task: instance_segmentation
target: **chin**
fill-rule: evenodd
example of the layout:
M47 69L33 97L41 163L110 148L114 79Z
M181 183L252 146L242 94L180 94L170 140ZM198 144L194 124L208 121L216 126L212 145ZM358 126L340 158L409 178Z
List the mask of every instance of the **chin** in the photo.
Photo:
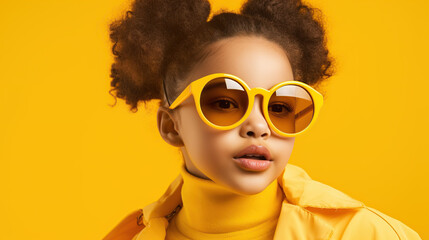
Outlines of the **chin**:
M257 194L263 191L269 184L270 183L265 184L261 184L261 182L257 183L259 184L252 184L250 183L245 185L241 185L234 188L232 190L237 193L241 195L252 195Z

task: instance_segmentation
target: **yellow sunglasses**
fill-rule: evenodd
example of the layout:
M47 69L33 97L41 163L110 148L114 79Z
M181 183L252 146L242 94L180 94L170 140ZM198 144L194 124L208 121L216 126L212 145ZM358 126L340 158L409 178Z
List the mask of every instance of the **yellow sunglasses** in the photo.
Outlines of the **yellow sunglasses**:
M274 86L269 90L258 87L252 89L241 79L235 75L224 73L214 73L198 79L190 83L181 93L171 105L169 108L173 110L192 94L200 118L208 125L216 129L225 130L231 129L236 127L243 123L250 114L252 108L254 103L255 96L260 93L263 97L263 114L271 129L282 136L289 137L293 137L304 132L312 126L323 104L323 95L310 86L302 82L292 80L279 83Z

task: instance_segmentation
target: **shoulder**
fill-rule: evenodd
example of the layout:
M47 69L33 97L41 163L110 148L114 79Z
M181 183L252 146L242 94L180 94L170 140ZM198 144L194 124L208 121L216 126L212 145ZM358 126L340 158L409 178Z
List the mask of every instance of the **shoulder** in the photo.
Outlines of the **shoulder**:
M400 221L381 212L373 208L365 206L357 211L353 215L344 232L344 236L354 236L358 235L362 239L387 239L410 240L421 240L421 237L412 229Z
M362 239L371 240L387 239L392 240L422 240L418 233L402 222L375 209L365 205L361 207L337 209L331 208L320 208L306 207L305 209L319 219L323 220L333 228L333 234L332 239L353 240L358 240Z
M382 239L397 240L422 240L418 233L402 222L375 209L365 205L360 207L346 208L331 208L309 207L304 207L304 209L318 220L321 220L333 228L331 239L354 240L359 240L363 239L368 240L378 240Z
M322 220L333 228L333 239L356 240L364 239L421 240L420 236L413 230L402 222L387 215L373 208L366 206L363 202L359 201L336 189L321 182L313 180L301 167L292 164L288 164L282 176L278 180L285 194L286 199L288 203L298 206L310 213L318 220Z

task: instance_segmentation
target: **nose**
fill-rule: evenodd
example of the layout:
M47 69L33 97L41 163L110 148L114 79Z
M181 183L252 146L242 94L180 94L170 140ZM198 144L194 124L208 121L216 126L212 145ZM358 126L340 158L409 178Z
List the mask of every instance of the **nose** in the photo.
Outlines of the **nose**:
M255 98L254 104L252 108L251 112L247 119L241 124L240 135L245 138L248 137L253 137L258 138L260 137L265 139L271 136L271 131L265 118L263 114L262 107L262 96L258 94Z

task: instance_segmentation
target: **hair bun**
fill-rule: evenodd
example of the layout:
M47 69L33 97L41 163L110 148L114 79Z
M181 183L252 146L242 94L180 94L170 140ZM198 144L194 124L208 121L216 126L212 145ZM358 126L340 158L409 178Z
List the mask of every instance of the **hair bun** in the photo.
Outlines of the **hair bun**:
M323 24L322 12L318 8L314 8L306 5L300 0L249 0L242 5L240 10L241 14L268 21L274 24L282 34L287 35L295 39L301 49L303 58L302 63L299 68L302 74L302 80L309 84L314 84L322 79L329 78L333 73L333 69L329 67L333 61L328 55L328 50L326 46L326 39Z
M161 99L162 95L161 87L162 81L161 65L166 55L166 51L176 42L187 36L201 25L205 23L210 13L210 3L206 0L183 0L179 1L167 0L135 0L132 5L131 11L128 11L123 18L115 21L110 24L110 37L113 43L112 52L116 58L111 68L111 80L112 91L116 91L117 97L122 98L130 105L132 110L137 111L137 104L139 100L148 101L154 99Z

